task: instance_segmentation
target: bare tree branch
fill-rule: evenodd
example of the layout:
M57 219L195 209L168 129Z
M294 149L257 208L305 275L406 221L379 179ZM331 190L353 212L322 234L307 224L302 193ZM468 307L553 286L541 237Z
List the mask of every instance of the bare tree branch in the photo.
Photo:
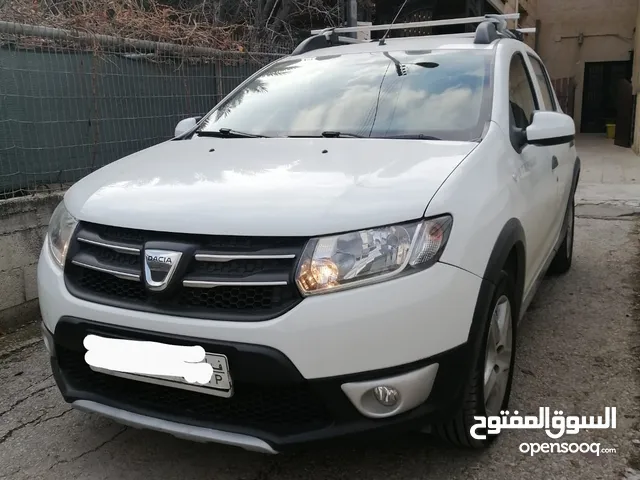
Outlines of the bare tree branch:
M265 51L291 46L300 31L308 32L312 26L336 25L340 17L340 0L0 0L0 19L14 22L84 31L89 33L111 35L229 50L248 50L258 48ZM365 3L372 0L359 0Z

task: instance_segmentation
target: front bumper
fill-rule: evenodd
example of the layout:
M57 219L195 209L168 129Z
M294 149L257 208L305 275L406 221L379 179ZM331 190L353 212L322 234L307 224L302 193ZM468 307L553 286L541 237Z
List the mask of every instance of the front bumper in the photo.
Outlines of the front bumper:
M424 272L370 286L308 298L280 317L262 322L223 322L134 311L92 303L74 297L66 289L62 272L53 262L47 250L43 249L38 268L38 284L44 331L50 337L51 363L56 380L65 399L76 407L97 412L123 422L164 431L188 438L233 444L260 451L279 451L332 438L398 430L419 429L454 412L461 400L471 356L468 340L482 279L453 266L438 263ZM89 332L113 337L151 340L166 343L203 346L207 352L227 355L234 384L234 397L227 399L95 373L85 364L82 340ZM405 412L383 418L370 418L362 414L350 400L362 383L382 379L395 381L437 364L437 374L424 389L425 376L417 375L415 382L422 385L420 403ZM356 383L355 392L347 390L344 386Z
M304 379L289 360L279 352L264 347L154 334L96 323L65 316L58 324L55 335L42 326L55 380L65 400L81 410L99 413L122 423L161 431L192 440L222 443L267 453L275 453L329 440L359 437L372 439L370 435L422 429L454 412L460 401L470 359L469 350L466 344L431 358L394 368L343 376L309 380ZM224 398L117 377L92 371L84 360L83 338L90 333L116 338L203 345L205 350L224 353L233 367L234 397ZM427 400L409 411L386 418L368 418L359 411L344 393L344 384L365 384L369 381L402 378L435 367L438 373L426 392Z

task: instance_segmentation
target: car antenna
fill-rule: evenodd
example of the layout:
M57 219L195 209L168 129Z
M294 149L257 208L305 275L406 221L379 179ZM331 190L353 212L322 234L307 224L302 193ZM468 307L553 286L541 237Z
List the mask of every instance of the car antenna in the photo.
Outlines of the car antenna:
M407 3L408 0L404 0L404 2L399 9L395 17L387 30L384 35L381 39L379 43L379 47L385 45L385 41L391 29L391 28L395 23L397 19Z

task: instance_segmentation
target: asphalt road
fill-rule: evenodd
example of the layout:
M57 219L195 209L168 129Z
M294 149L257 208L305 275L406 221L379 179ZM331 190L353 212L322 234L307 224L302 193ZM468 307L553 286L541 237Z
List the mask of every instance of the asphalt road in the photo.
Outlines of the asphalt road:
M522 442L551 442L543 431L514 430L506 432L490 450L478 453L459 452L438 446L421 435L409 435L372 445L337 446L285 456L268 456L220 446L193 443L157 433L124 427L107 420L69 409L53 384L44 349L35 326L0 339L0 478L87 479L232 479L237 480L420 479L593 479L640 478L640 309L633 291L640 286L640 245L635 216L600 219L597 211L576 221L575 263L569 275L545 280L520 329L512 409L532 415L541 405L578 415L602 415L605 407L617 407L617 429L584 431L559 441L600 443L602 448L615 448L618 452L603 454L540 453L532 457L518 451Z

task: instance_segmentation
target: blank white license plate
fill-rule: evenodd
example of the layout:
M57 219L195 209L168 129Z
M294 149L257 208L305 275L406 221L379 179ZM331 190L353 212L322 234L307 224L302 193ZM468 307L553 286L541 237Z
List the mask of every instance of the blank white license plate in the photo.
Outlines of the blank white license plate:
M205 383L190 381L179 375L163 375L158 372L165 369L158 367L153 374L146 373L145 367L154 370L154 366L165 364L169 355L169 361L174 361L170 355L176 355L178 364L182 349L198 348L202 352L201 347L182 347L150 342L142 342L131 340L110 339L93 335L89 335L85 341L85 347L89 346L85 359L91 369L98 372L139 381L229 398L233 395L233 385L229 371L228 359L225 355L205 352L202 361L184 364L188 367L193 367L197 364L204 363L211 365L212 372L209 381ZM87 344L88 337L92 337L91 342ZM136 368L136 362L140 363L140 367Z

